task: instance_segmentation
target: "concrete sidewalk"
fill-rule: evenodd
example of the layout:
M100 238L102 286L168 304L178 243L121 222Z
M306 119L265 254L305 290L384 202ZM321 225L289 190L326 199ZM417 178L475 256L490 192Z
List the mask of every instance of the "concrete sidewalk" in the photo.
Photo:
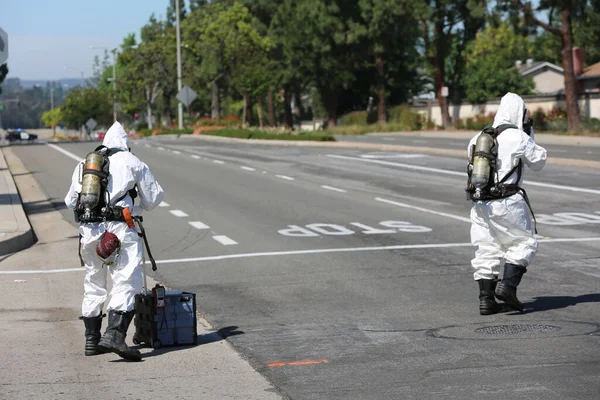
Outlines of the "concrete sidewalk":
M4 153L0 147L0 257L23 249L30 246L34 243L35 239L31 226L23 209L20 196L10 171L7 165Z
M27 204L35 204L35 211L29 217L39 242L29 248L6 257L0 261L0 341L3 345L0 360L0 399L81 399L85 398L128 399L156 398L175 399L282 399L275 387L251 367L218 332L214 331L204 319L198 317L199 346L166 347L158 350L142 347L143 361L138 363L126 362L113 353L86 358L83 354L84 342L84 325L79 319L84 275L77 256L78 233L75 227L63 219L59 211L53 208L33 177L9 148L4 151L27 210ZM3 207L0 211L0 219L4 219L8 209ZM130 345L134 329L132 324L127 340Z

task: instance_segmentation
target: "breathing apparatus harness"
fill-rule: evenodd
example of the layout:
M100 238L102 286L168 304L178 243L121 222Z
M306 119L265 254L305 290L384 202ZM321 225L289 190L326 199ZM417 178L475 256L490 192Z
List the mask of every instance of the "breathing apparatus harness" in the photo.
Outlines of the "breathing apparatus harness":
M105 223L109 221L125 222L129 228L135 229L139 236L143 238L152 266L153 271L157 270L156 264L151 252L143 224L143 216L132 216L129 207L122 207L114 205L129 195L134 202L138 194L135 186L115 201L111 201L109 192L107 188L110 171L110 162L109 157L124 150L117 148L111 148L101 145L86 156L80 176L82 187L75 210L75 221L81 223ZM137 232L136 224L140 227L140 232Z
M503 177L499 178L497 165L498 145L497 138L502 132L508 129L520 129L516 126L511 124L502 124L495 128L490 126L485 127L477 139L475 144L471 148L471 155L467 169L468 177L467 186L465 190L467 194L467 200L478 201L498 200L512 196L518 193L522 195L531 213L534 223L534 229L537 234L536 219L531 206L527 193L519 184L522 175L523 165L522 160ZM508 184L504 183L515 173L517 174L517 179L515 184Z

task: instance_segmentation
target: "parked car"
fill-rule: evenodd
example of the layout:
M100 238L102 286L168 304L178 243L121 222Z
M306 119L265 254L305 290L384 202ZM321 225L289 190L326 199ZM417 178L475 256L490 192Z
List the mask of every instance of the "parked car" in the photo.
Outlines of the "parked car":
M105 136L105 132L97 132L96 135L96 139L100 141L103 141Z

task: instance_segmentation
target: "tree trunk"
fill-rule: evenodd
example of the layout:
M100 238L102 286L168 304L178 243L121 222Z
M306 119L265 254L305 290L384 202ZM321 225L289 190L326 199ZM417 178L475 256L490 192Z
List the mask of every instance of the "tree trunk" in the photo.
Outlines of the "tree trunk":
M442 125L448 128L451 124L447 102L447 98L442 95L442 88L445 83L445 69L444 64L445 60L443 56L444 22L443 18L437 18L435 23L434 40L434 46L435 52L433 57L434 77L434 84L436 95L440 108L442 120ZM436 1L436 10L440 10L441 5L439 1Z
M151 102L147 102L147 119L148 127L151 131L153 129L152 112Z
M294 90L295 108L296 108L295 113L298 117L299 119L303 118L303 117L305 113L302 103L301 94L300 89Z
M571 17L570 11L571 7L571 1L567 0L563 2L563 9L561 13L561 40L562 44L561 53L564 72L565 99L566 103L569 133L575 133L581 129L581 121L578 100L577 83L574 71L573 54L573 39Z
M337 113L338 99L336 95L332 95L327 104L328 116L328 128L333 128L337 126Z
M385 80L383 60L383 53L377 53L375 57L376 76L378 103L377 114L378 112L378 124L385 124L387 120L387 112L385 98Z
M169 95L165 95L163 90L163 100L164 106L165 120L165 124L169 130L172 126L171 105L171 96Z
M244 109L245 107L244 114L245 116L244 121L248 126L252 126L252 116L253 118L252 111L252 102L249 94L247 92L243 94L244 102Z
M275 127L276 125L275 109L274 102L274 98L273 91L269 91L268 93L267 100L268 116L269 120L269 124L271 127Z
M286 130L293 130L294 126L293 125L293 117L291 107L291 98L292 94L288 85L286 85L283 90L284 104L284 122Z
M211 94L212 92L212 101L211 114L211 118L218 120L220 119L220 97L218 84L216 80L215 79L212 83Z
M259 127L261 130L264 126L263 119L263 117L262 100L260 96L257 99L257 110L259 122Z

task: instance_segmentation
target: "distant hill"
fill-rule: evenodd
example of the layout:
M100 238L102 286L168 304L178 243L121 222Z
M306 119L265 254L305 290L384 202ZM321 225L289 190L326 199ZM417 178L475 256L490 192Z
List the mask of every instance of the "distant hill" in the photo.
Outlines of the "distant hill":
M40 85L44 87L51 80L20 80L20 86L26 89L33 87L36 85ZM76 86L81 86L81 78L66 78L64 79L55 80L62 85L68 85L68 88L72 88Z

